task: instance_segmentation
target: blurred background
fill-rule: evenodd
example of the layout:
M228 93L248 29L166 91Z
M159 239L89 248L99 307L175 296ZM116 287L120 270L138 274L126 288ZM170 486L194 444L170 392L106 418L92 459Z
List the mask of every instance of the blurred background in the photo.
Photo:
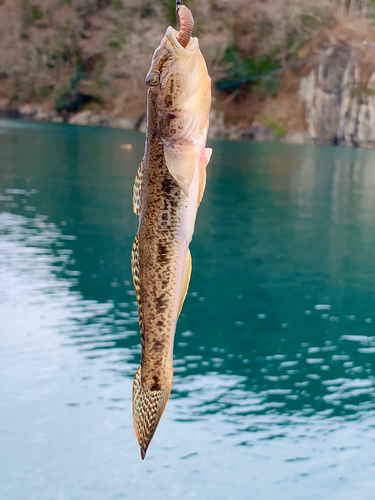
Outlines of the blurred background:
M130 268L130 252L138 222L130 206L133 180L144 150L145 77L154 51L168 24L175 23L174 4L166 1L58 2L0 0L0 347L0 500L198 499L203 500L373 500L375 487L375 328L375 151L374 3L370 1L190 2L200 43L213 79L213 103L207 188L198 215L191 247L193 270L188 294L177 326L174 353L174 382L170 401L143 463L131 424L131 386L140 358L138 315Z
M195 29L213 81L214 97L210 133L212 138L280 139L295 143L337 143L349 145L373 146L375 142L375 77L374 73L375 37L374 23L375 6L371 0L202 0L186 0L195 15ZM153 52L170 24L176 27L175 0L0 0L0 112L2 116L31 118L35 120L64 121L79 124L104 125L129 129L145 129L145 78Z

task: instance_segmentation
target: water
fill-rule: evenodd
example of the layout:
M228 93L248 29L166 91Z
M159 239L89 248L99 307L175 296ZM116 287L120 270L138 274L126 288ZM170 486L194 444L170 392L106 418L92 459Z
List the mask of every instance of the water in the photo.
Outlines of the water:
M61 500L174 499L225 500L244 498L255 500L291 499L372 500L375 486L375 370L375 296L375 152L343 148L214 142L206 193L200 209L192 245L193 271L190 287L176 333L174 383L170 401L144 462L140 458L131 423L131 384L140 356L136 303L131 280L129 253L138 222L131 209L131 186L143 149L144 136L135 132L1 120L0 127L0 500ZM122 143L132 143L131 152L120 148Z

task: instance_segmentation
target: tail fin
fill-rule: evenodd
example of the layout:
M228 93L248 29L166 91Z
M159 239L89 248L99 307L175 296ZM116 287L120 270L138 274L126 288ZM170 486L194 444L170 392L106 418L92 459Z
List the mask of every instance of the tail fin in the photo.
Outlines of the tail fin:
M136 437L140 446L141 458L144 459L146 454L147 449L152 439L161 418L170 395L171 386L163 390L144 390L141 381L141 366L139 366L135 375L133 386L133 424Z

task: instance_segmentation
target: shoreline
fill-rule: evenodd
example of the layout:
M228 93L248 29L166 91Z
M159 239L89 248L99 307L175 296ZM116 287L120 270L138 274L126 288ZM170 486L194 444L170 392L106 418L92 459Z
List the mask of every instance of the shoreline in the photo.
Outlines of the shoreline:
M320 138L313 138L306 132L287 133L281 137L269 126L259 122L253 122L250 127L245 128L234 125L225 125L223 113L212 108L208 138L212 140L241 141L270 142L278 142L297 145L335 146L370 149L375 149L375 143L362 142L356 143L345 141L331 141ZM112 118L104 114L98 114L86 109L76 113L72 113L65 117L61 116L54 110L44 111L40 105L25 104L17 108L5 109L0 109L0 118L18 119L33 122L60 123L67 123L72 125L105 127L126 130L133 130L146 133L146 114L142 112L137 119L127 118Z

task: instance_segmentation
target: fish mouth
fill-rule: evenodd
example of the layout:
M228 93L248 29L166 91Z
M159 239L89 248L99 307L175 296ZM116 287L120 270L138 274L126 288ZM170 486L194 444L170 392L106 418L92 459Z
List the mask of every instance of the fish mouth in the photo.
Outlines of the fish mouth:
M170 26L167 30L165 34L164 40L167 47L171 52L179 58L184 59L191 56L195 55L197 51L199 46L198 39L190 36L185 46L181 45L179 38L181 32L177 31Z

